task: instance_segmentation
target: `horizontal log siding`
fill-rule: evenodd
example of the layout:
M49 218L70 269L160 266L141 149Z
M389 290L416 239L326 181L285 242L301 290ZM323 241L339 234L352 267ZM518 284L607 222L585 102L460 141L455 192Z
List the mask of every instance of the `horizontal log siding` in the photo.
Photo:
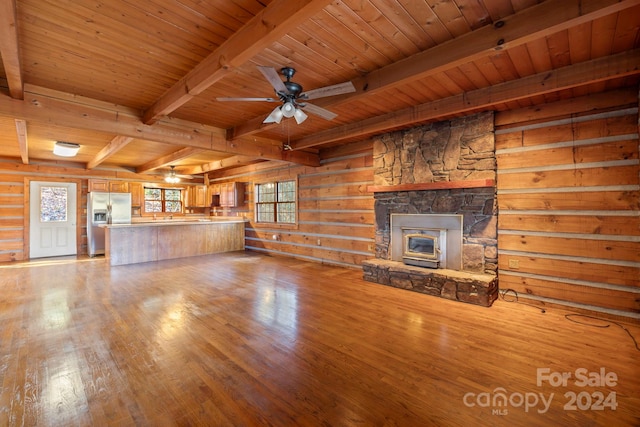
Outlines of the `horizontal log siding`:
M342 148L338 157L326 158L318 168L277 164L271 169L257 168L253 170L249 167L239 174L225 177L217 181L232 180L246 182L246 194L247 204L242 212L251 222L246 228L245 248L270 254L287 256L348 267L359 267L362 261L374 257L374 226L373 195L366 190L373 182L372 155L370 145L368 150L358 149L354 154ZM254 222L253 191L255 183L297 178L298 182L298 222L296 227L259 225Z
M616 99L630 99L612 94L611 105L599 110L581 111L579 102L568 103L574 110L563 111L562 116L553 115L564 109L557 105L542 106L535 115L530 108L496 115L496 150L498 170L498 262L500 288L514 290L523 298L627 317L640 318L640 179L637 104L615 104Z
M78 254L87 254L86 221L86 200L88 179L104 179L126 181L138 181L148 179L147 175L140 175L124 170L97 169L87 170L79 164L68 163L42 162L33 161L26 165L16 160L0 159L0 262L20 261L28 259L28 240L29 236L28 223L29 218L25 214L25 202L28 189L25 184L28 180L41 181L50 181L77 182L79 195L79 232L77 250ZM156 181L161 182L163 178L159 177Z
M0 262L11 261L17 261L25 259L23 251L24 241L23 237L24 233L24 177L20 175L8 174L0 171Z
M28 259L28 227L29 219L25 212L26 196L29 188L25 184L28 180L41 181L58 181L70 179L76 180L78 177L67 169L54 166L43 166L21 165L17 167L15 163L7 162L0 162L0 263L5 262L22 261ZM78 244L78 253L86 253L86 213L84 209L79 210L84 213L79 217L81 234ZM82 185L78 187L80 204L86 206L86 179Z

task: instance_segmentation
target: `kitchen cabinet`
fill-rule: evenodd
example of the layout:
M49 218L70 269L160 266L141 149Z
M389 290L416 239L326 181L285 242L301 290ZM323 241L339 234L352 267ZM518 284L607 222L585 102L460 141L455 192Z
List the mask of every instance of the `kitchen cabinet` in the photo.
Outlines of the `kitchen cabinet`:
M219 195L220 197L220 188L219 184L210 184L207 188L207 203L211 206L215 207L220 206Z
M244 187L243 183L235 182L228 182L219 184L220 188L219 196L220 202L220 207L236 207L244 205Z
M103 180L89 179L88 182L88 192L108 192L109 190L109 185L107 180Z
M194 190L194 202L196 207L204 207L207 205L206 200L206 186L202 186L198 185L200 186L195 186Z
M95 179L88 179L88 192L106 192L121 193L125 193L129 192L128 182L122 181L114 181Z
M203 207L207 206L207 187L200 185L196 185L194 186L190 186L187 190L187 196L185 201L187 207Z
M116 193L128 193L129 191L129 183L124 181L109 181L109 192Z
M143 198L143 187L141 183L132 182L128 184L131 195L131 201L132 207L141 207Z

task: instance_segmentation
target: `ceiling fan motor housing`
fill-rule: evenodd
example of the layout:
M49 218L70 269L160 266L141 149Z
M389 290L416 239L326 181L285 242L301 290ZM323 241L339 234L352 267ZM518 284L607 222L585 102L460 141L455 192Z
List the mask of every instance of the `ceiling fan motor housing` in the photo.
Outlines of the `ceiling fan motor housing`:
M285 86L289 92L289 94L296 98L299 96L302 91L302 86L297 83L289 81L285 81L287 82L284 82Z
M285 77L287 81L283 82L289 93L287 94L279 94L283 101L287 101L294 102L299 96L302 92L303 89L301 85L297 83L290 80L292 78L296 71L294 68L288 67L281 68L281 72Z

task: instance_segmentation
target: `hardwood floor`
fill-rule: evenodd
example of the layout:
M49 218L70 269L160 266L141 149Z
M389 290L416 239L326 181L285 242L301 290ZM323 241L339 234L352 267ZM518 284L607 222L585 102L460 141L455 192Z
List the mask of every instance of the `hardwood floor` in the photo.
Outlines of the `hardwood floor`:
M52 260L0 265L0 426L142 425L411 426L640 425L640 353L628 333L611 322L579 317L568 320L561 309L547 309L545 313L526 305L498 300L491 309L456 302L362 281L362 272L252 253L238 252L110 268L104 259ZM639 325L624 325L637 340L640 336ZM571 373L566 385L559 384L562 372ZM539 387L537 369L545 369L542 382ZM585 376L594 383L583 385Z

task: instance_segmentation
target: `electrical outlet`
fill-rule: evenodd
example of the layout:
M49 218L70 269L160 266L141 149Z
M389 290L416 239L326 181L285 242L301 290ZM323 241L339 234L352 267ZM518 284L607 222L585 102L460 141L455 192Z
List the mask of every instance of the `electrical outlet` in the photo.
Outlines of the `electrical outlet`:
M319 239L317 239L317 245L320 246L321 246L321 240Z
M519 269L519 260L515 259L509 259L509 268L515 269Z

